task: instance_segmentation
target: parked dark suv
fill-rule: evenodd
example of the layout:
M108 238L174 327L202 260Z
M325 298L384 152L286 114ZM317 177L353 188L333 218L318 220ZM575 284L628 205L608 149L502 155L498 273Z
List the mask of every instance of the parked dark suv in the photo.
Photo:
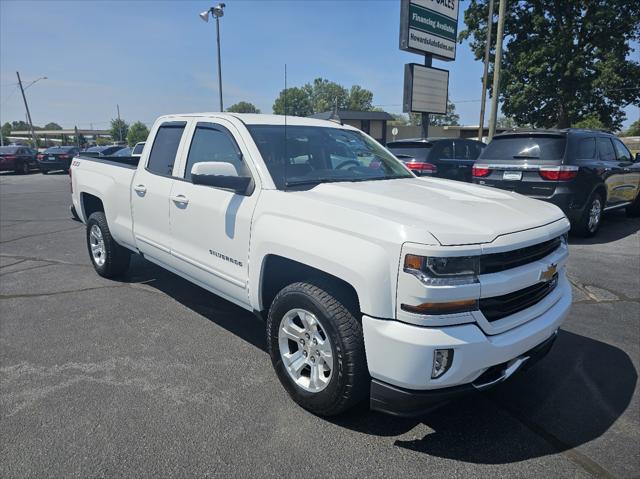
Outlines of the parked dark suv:
M500 188L554 203L562 209L572 223L572 232L581 236L592 236L597 232L603 211L625 206L629 215L638 215L640 211L640 160L634 159L626 146L612 134L600 131L577 129L541 130L510 132L497 135L481 154L473 168L473 183Z
M472 178L472 167L478 156L486 145L476 140L445 138L447 139L412 139L400 140L387 143L387 148L410 169L418 175L425 175L470 182Z

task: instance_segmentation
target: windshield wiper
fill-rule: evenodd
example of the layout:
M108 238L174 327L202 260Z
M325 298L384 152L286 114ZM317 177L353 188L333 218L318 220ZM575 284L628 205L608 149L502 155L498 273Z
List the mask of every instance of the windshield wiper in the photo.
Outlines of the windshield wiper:
M521 155L513 155L513 159L538 159L541 158L537 156Z
M342 178L320 177L322 178L313 178L297 180L289 181L285 181L285 186L297 186L317 184L324 183L338 182L349 181L353 181L352 179Z
M327 177L319 178L305 179L290 181L285 182L285 186L299 186L317 184L323 183L346 182L359 182L381 180L395 179L406 178L410 178L409 176L401 175L392 175L394 176L378 177L369 177L347 178L337 178Z

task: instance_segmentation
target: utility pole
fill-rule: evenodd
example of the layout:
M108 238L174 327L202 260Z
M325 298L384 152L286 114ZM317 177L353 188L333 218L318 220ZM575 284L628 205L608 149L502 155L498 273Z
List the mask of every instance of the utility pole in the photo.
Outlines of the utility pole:
M217 43L217 49L218 71L219 94L220 112L224 111L223 105L222 82L221 65L220 42L220 36L219 17L222 16L222 13L218 14L214 14L216 21Z
M490 142L495 134L496 126L499 91L500 74L502 57L502 48L504 28L504 24L506 13L506 4L507 0L500 0L496 42L496 49L494 65L494 71L492 91L492 95L491 114L489 124L489 140Z
M422 138L428 138L429 120L429 113L421 113L421 122ZM431 54L425 54L425 61L424 63L426 67L432 67L432 58L433 58Z
M478 141L482 141L484 126L484 120L486 101L486 97L488 77L488 69L490 54L490 50L493 19L493 12L494 0L489 0L489 11L487 25L487 36L485 48L484 65L484 69L482 85L482 90L480 114L478 137Z
M117 104L118 125L119 127L119 137L121 143L123 141L122 134L122 125L120 115L119 105Z
M22 95L26 110L27 117L30 128L33 143L35 148L37 148L37 142L33 125L28 105L19 73L20 72L16 72L18 80L19 85Z

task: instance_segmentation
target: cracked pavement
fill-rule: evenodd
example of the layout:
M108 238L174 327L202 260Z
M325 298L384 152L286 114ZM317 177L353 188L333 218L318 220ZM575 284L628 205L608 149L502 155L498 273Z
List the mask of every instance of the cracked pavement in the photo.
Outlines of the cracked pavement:
M606 216L599 236L589 240L572 239L568 271L574 291L574 306L550 355L536 366L493 391L453 402L420 419L399 419L368 412L364 407L339 418L319 419L296 406L279 385L265 351L263 324L247 312L137 257L123 282L99 278L91 268L84 241L84 226L69 219L69 179L62 174L17 176L4 174L0 176L0 477L234 476L317 476L472 477L640 477L640 403L637 380L640 351L640 221L616 212Z

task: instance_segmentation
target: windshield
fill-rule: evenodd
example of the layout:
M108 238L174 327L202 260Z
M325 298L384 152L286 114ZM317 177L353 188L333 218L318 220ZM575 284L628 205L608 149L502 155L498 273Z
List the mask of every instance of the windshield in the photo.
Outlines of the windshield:
M432 143L424 142L415 142L402 141L398 142L391 142L386 145L394 155L401 160L415 159L424 160L428 157L433 145Z
M132 155L133 154L141 154L143 150L145 144L143 143L137 143L133 149Z
M365 181L414 177L411 173L396 159L377 143L359 132L336 128L304 126L287 126L285 139L285 127L281 125L249 125L248 128L278 189L329 182L352 181Z
M528 159L545 160L558 160L563 159L566 141L566 137L537 135L525 136L517 136L495 137L483 151L480 156L480 159L500 160L524 160Z
M132 149L130 148L124 148L114 153L113 156L122 157L126 157L131 155Z

